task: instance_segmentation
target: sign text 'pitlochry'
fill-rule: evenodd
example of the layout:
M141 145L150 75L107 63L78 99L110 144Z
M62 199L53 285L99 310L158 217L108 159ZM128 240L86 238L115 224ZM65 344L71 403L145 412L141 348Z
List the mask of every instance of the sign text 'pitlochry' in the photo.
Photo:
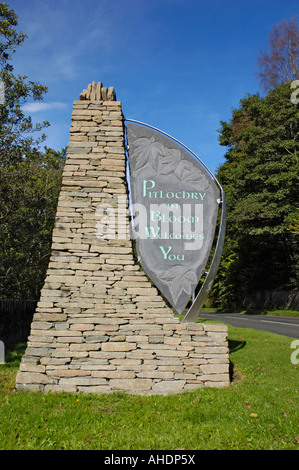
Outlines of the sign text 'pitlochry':
M132 238L136 240L136 247L139 260L145 272L178 313L183 313L205 269L214 238L220 194L219 190L212 177L195 158L174 141L157 131L137 124L128 123L127 132L130 176L132 218Z

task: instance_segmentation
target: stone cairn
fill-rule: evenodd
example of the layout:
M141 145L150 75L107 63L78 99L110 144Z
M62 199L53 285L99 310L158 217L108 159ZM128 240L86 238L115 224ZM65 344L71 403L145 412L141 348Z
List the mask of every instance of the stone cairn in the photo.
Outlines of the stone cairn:
M32 323L26 351L22 359L16 380L16 390L21 391L106 393L120 391L136 394L158 394L175 393L202 387L223 387L229 384L229 368L227 334L227 326L219 324L197 323L181 323L152 284L135 260L132 242L128 236L117 236L122 232L129 233L128 199L126 177L126 161L124 139L124 121L120 102L116 100L114 88L103 88L101 83L92 82L80 95L80 100L74 102L68 149L52 240L51 256L45 281ZM115 207L116 217L120 221L119 211L123 208L121 222L116 224L116 235L108 239L97 235L97 207Z

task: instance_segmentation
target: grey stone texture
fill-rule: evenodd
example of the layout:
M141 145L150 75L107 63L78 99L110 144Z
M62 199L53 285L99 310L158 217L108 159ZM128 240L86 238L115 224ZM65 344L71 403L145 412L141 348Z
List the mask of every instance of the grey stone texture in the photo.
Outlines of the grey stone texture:
M45 281L32 323L26 351L22 359L16 380L16 390L20 391L104 393L122 391L134 394L161 394L176 393L201 387L223 387L229 385L229 369L227 327L219 324L197 323L181 323L135 261L132 243L129 237L129 224L123 115L121 105L110 90L99 93L103 88L91 84L78 101L74 102L68 149L52 240L51 256ZM99 235L97 225L104 213L98 210L105 206L116 209L116 234Z

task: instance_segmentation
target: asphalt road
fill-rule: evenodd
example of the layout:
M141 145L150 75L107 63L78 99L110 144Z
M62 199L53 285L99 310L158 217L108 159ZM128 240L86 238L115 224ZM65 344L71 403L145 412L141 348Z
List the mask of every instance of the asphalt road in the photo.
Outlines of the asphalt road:
M266 331L293 338L299 338L299 317L285 317L266 315L238 314L240 313L217 313L201 312L198 317L201 318L221 321L230 325L241 328L251 328Z

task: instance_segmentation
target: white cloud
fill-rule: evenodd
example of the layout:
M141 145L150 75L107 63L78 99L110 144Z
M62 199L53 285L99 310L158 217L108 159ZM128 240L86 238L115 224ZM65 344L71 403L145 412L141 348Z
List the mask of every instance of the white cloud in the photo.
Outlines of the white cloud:
M35 113L53 109L64 109L68 106L64 103L60 102L52 102L48 103L40 102L36 102L32 103L28 103L22 106L22 110L29 113Z

